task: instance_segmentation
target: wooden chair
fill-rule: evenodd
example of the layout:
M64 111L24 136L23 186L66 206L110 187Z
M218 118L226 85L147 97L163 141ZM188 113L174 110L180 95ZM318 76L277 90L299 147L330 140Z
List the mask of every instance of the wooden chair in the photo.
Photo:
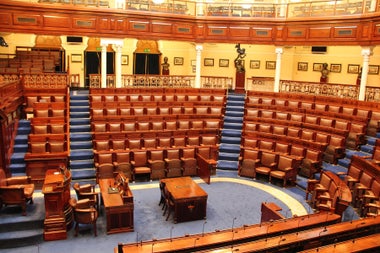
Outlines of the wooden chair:
M275 169L271 170L269 174L269 180L270 184L272 182L272 178L277 178L283 180L283 187L285 187L287 182L289 181L293 184L295 183L297 174L297 169L295 166L295 160L292 158L288 156L284 155L279 155L277 167L276 165Z
M198 170L197 165L197 161L195 157L195 148L183 148L182 151L181 164L182 162L182 176L195 176L198 174L197 171Z
M308 178L313 178L315 173L316 173L320 172L321 168L322 158L322 152L317 150L307 149L305 155L305 156L301 163L300 168L299 175L301 175Z
M148 155L147 151L133 151L132 154L132 160L131 160L133 175L133 179L135 182L137 174L138 175L144 175L142 174L148 175L150 181L151 177L151 168L149 167L148 160Z
M79 224L91 224L93 225L94 235L97 236L97 230L96 223L98 216L98 211L91 205L91 201L88 199L77 200L74 198L69 199L69 203L72 208L74 217L75 225L75 236L77 236L79 231Z
M239 158L239 162L238 175L240 176L252 178L256 178L255 168L259 165L260 161L260 159L261 151L256 149L242 149L242 154Z
M182 170L180 156L180 150L178 149L167 149L166 151L165 160L164 158L166 165L166 177L178 177L182 176Z
M257 173L258 174L264 175L269 177L270 172L277 166L278 159L278 155L275 153L270 152L266 151L262 151L260 158L260 162L258 166L255 169L255 178L257 177Z
M4 205L16 205L21 206L22 211L22 215L26 216L26 207L27 203L33 204L33 196L35 185L31 181L31 176L17 176L6 178L4 171L0 168L0 209Z
M116 174L118 172L122 172L128 179L132 181L133 179L132 164L131 166L130 159L130 153L128 152L116 152L115 155L115 159L113 162Z
M153 180L165 178L165 171L164 150L150 150L149 152L149 156L148 163L151 170L151 179Z
M75 184L74 182L73 188L76 193L77 199L80 200L85 199L89 199L93 207L94 205L99 212L99 203L100 205L99 199L99 195L95 190L95 185L91 184L84 184L80 185L77 181Z

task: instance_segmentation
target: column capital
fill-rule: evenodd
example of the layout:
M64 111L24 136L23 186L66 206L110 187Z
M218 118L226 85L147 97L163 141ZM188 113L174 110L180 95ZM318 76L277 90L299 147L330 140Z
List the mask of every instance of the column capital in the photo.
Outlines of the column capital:
M282 54L283 52L283 48L281 47L276 47L275 51L277 55L278 54Z
M196 44L196 48L195 46L196 51L202 51L203 49L203 45L199 44Z
M371 56L373 53L373 47L362 47L361 54L363 57L367 56Z

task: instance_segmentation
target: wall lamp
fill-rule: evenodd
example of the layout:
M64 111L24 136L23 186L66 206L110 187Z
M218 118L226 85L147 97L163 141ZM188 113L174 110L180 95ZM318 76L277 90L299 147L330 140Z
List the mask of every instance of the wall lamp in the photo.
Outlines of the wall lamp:
M8 47L8 45L2 36L1 38L0 36L0 46L3 47Z

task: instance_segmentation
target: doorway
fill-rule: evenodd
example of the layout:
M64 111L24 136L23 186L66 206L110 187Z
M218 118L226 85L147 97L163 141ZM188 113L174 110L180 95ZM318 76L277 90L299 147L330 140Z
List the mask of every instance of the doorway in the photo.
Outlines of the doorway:
M90 85L90 80L89 75L92 74L101 74L101 52L95 51L97 52L89 51L85 51L84 55L85 61L85 86L87 89ZM114 74L114 66L115 62L114 61L115 57L114 56L114 52L107 52L107 74Z
M159 75L160 73L160 54L154 54L138 53L134 53L134 74L142 74L155 75Z

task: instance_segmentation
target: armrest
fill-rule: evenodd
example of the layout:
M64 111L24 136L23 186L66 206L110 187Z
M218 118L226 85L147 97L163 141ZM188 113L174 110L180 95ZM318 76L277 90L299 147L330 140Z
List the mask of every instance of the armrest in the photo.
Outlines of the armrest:
M321 195L319 197L318 195L318 200L330 201L329 200L331 201L333 198L331 196Z
M6 179L7 185L15 185L26 184L30 183L30 177L28 176L18 176L9 178Z

